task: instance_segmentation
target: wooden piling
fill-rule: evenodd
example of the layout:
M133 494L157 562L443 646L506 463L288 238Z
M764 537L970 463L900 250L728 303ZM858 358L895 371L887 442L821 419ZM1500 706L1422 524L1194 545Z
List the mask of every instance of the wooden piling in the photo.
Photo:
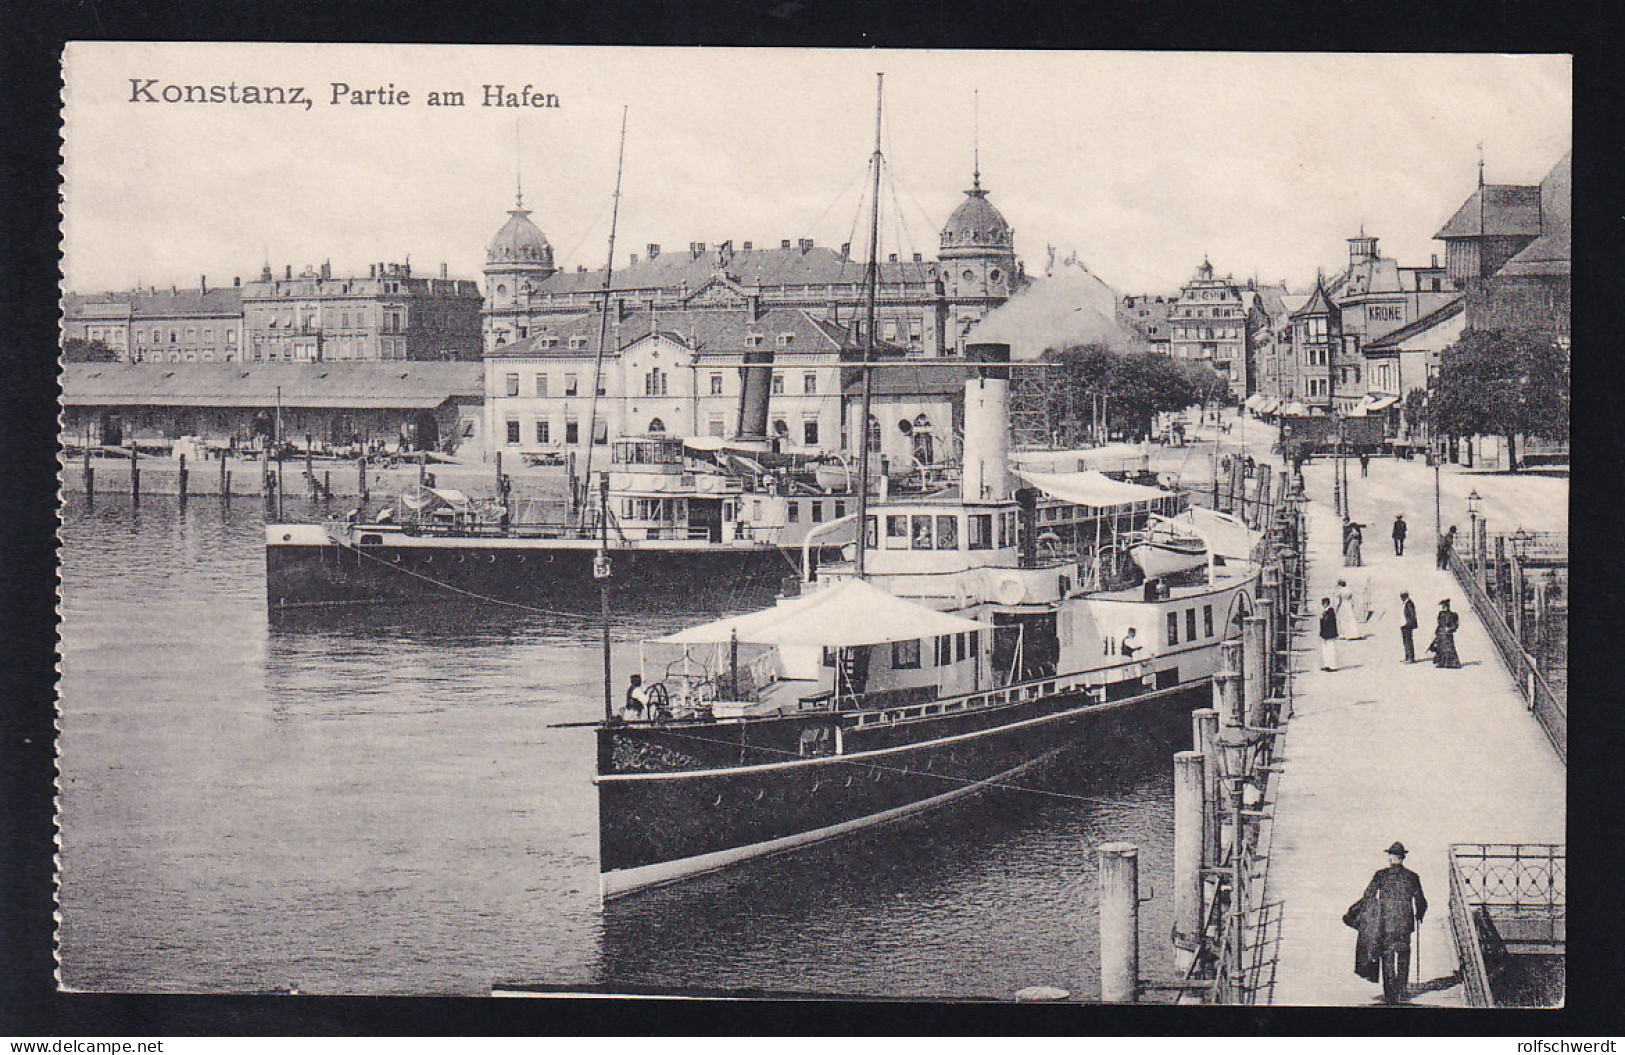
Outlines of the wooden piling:
M1260 690L1261 698L1274 695L1274 683L1277 665L1276 660L1275 630L1276 624L1275 603L1270 591L1265 591L1264 595L1258 598L1256 610L1261 623L1260 628Z
M1206 759L1203 768L1203 810L1204 814L1202 860L1202 867L1216 867L1220 861L1218 812L1219 796L1219 779L1221 762L1218 740L1219 712L1212 708L1199 708L1192 712L1194 749Z
M186 461L186 456L183 452L179 457L178 474L178 497L179 505L184 508L187 502L188 494L188 471Z
M1111 1003L1133 1003L1137 1001L1139 973L1138 912L1138 847L1129 843L1107 843L1098 847L1101 1001Z
M229 478L227 470L227 451L223 450L220 453L220 462L219 475L220 479L219 490L222 497L224 499L229 497Z
M367 459L364 453L358 460L358 488L361 506L363 510L369 500L367 472Z
M93 506L95 490L94 482L95 478L95 470L92 464L90 448L88 442L84 452L83 466L84 478L84 485L87 505Z
M1256 615L1244 617L1242 641L1242 709L1247 725L1256 726L1260 724L1264 695L1264 652L1265 642L1263 617Z
M1201 939L1203 899L1202 860L1205 842L1203 801L1206 761L1201 752L1181 751L1174 755L1174 838L1173 855L1174 913L1173 936L1176 970L1183 975L1193 961Z
M132 439L129 446L131 466L130 471L132 502L132 508L139 507L140 491L140 470L138 458L139 452L134 440Z
M1228 731L1243 725L1241 670L1242 664L1242 641L1238 638L1231 638L1220 643L1218 665L1213 674L1213 692L1214 708L1218 711L1221 728Z

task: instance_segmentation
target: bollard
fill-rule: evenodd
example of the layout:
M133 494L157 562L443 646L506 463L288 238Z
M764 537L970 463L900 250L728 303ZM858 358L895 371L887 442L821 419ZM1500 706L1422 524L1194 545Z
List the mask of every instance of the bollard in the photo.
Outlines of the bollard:
M1205 843L1203 796L1206 764L1203 755L1195 751L1181 751L1174 755L1174 915L1173 936L1176 969L1182 976L1192 964L1201 939L1203 897L1202 860Z
M1199 708L1192 712L1195 750L1202 755L1205 761L1203 768L1203 812L1204 816L1202 858L1202 867L1216 867L1219 862L1219 829L1217 813L1219 780L1222 761L1218 746L1219 713L1212 708Z
M1098 848L1101 1001L1112 1003L1134 1003L1137 999L1139 974L1138 923L1138 847L1129 843L1106 843Z
M188 471L186 461L186 456L183 452L179 457L178 478L178 498L180 506L185 507L188 496Z
M1246 616L1243 622L1242 697L1242 710L1245 725L1256 726L1260 724L1264 691L1264 669L1263 665L1264 639L1264 620L1258 615Z
M1275 604L1272 595L1273 587L1257 600L1257 613L1260 620L1260 683L1261 697L1267 697L1274 694L1274 684L1276 669L1276 627Z
M1218 665L1213 674L1214 691L1212 704L1219 714L1221 727L1227 728L1242 725L1241 695L1242 643L1239 638L1231 638L1220 643Z

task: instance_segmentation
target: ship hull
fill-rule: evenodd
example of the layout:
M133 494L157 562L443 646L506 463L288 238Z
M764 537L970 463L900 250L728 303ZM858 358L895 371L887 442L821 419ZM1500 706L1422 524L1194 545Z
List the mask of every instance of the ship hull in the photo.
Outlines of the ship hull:
M1073 746L1112 744L1140 734L1156 713L1189 708L1197 681L1174 684L1164 676L1158 689L1122 696L1123 685L1104 702L1083 692L1043 697L984 712L964 712L934 720L868 729L842 729L842 754L794 760L803 731L832 723L828 715L752 724L749 730L717 724L660 729L610 726L599 730L600 772L624 768L645 751L660 764L714 765L724 755L756 764L675 772L618 772L599 776L601 891L606 899L720 868L751 858L783 852L939 807L1011 781Z
M266 559L267 602L271 611L445 600L494 600L552 610L587 613L598 610L598 582L592 572L597 543L579 539L469 538L386 534L377 542L356 545L319 527L304 526L268 528ZM786 578L798 574L794 557L771 546L636 543L610 546L612 593L644 606L673 607L696 612L770 604Z

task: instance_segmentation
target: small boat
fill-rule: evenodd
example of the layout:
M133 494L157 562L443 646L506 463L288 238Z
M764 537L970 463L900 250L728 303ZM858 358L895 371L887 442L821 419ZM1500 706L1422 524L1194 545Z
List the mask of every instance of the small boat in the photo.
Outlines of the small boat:
M1207 564L1209 555L1208 547L1205 539L1176 521L1165 517L1153 516L1145 530L1133 534L1126 539L1130 555L1148 579L1163 578L1196 570Z

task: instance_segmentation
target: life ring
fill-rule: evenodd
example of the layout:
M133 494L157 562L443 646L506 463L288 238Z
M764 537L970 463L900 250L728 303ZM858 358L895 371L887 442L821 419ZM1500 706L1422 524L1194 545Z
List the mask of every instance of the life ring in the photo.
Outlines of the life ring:
M1026 598L1026 590L1025 585L1021 578L1016 576L1004 576L997 580L994 587L994 597L1001 604L1014 606L1021 603Z

